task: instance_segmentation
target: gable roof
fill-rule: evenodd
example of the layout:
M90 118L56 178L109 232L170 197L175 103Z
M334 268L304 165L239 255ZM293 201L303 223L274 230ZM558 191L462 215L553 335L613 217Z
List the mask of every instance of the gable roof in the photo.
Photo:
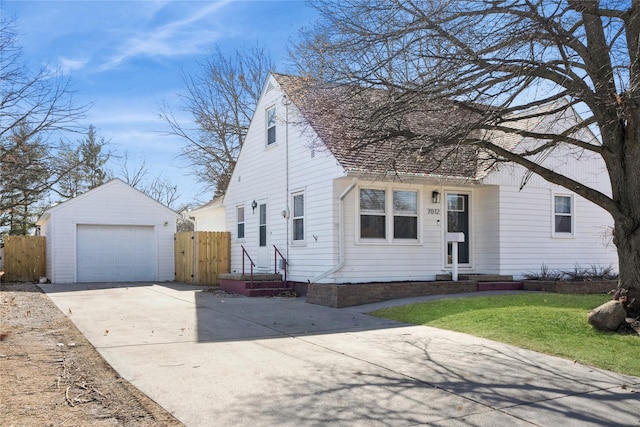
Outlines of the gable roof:
M212 209L217 209L223 207L224 196L219 196L204 204L200 206L189 211L189 214L196 213L198 213Z
M488 107L463 104L459 102L443 100L425 100L422 110L386 111L382 108L377 111L379 122L371 121L371 110L394 94L376 89L366 89L332 85L318 85L313 79L273 73L275 80L298 108L307 124L314 130L319 139L318 143L328 149L345 170L349 172L402 176L416 176L470 180L482 180L492 169L496 162L495 156L476 146L460 142L471 134L491 138L493 143L512 151L524 138L514 133L474 131L472 125L478 122ZM516 118L509 121L509 126L515 130L534 129L542 120L528 117L521 120ZM417 94L408 94L409 100L415 102ZM362 112L362 104L371 108Z
M127 191L134 192L138 197L142 197L147 199L158 208L166 211L170 214L177 217L178 215L176 212L162 204L146 194L124 182L120 178L115 178L105 183L88 191L70 199L46 209L36 223L40 225L45 222L49 218L51 214L61 209L64 209L84 199L93 197L100 193L104 189L112 187L120 187L122 191Z

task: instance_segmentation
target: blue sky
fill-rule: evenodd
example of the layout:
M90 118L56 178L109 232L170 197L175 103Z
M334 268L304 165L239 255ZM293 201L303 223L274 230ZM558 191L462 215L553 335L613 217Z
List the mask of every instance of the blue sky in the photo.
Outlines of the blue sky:
M133 169L145 159L150 178L160 174L178 186L182 202L194 201L207 202L212 195L202 191L183 160L176 158L183 144L180 139L163 135L168 126L159 118L160 106L164 101L174 107L174 113L178 114L178 95L185 92L182 73L193 74L199 71L198 62L205 59L216 44L225 52L231 53L245 46L254 46L258 42L265 46L278 66L278 71L284 71L287 43L295 40L301 27L311 24L316 13L302 1L293 0L285 1L170 1L134 0L112 1L78 0L3 0L0 13L15 18L19 42L23 48L24 58L31 67L49 66L62 70L71 77L78 103L94 103L83 126L95 125L98 135L110 141L110 148L120 154L128 152L130 165ZM179 117L181 121L189 121L189 116Z

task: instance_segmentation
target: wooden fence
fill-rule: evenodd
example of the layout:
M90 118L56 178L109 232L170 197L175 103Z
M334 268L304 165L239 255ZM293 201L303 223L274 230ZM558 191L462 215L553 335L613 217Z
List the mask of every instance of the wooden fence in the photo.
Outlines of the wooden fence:
M4 270L5 274L3 280L7 282L20 282L35 281L42 277L46 276L46 242L44 236L5 236L5 255Z
M215 285L219 284L218 274L230 273L230 233L226 232L177 232L175 236L175 280L179 282L202 285Z

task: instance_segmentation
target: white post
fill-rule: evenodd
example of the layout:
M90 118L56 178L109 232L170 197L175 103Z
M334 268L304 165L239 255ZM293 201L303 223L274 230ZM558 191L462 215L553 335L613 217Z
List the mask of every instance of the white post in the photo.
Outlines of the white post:
M448 232L446 236L447 243L451 243L452 247L452 281L458 281L458 242L465 242L465 238L464 233L460 232Z
M452 244L452 280L454 281L458 281L458 241L454 241L450 243Z

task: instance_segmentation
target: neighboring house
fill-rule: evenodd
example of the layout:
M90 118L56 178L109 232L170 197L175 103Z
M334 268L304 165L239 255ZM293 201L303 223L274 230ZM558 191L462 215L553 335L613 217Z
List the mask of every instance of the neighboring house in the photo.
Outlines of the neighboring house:
M226 227L224 206L223 205L223 197L218 197L203 205L188 212L188 216L194 223L194 231L227 231Z
M174 281L174 235L176 231L176 221L178 214L117 178L74 198L47 209L37 222L41 235L46 236L46 269L48 279L55 284L93 282Z
M452 271L451 244L446 241L447 232L463 232L466 240L459 245L460 274L497 274L521 277L523 273L539 271L543 265L551 269L572 269L577 265L617 266L617 254L609 238L612 219L607 212L569 190L553 185L513 164L492 165L487 158L467 154L427 173L425 164L410 164L398 156L398 167L393 171L377 169L381 163L372 161L381 151L353 152L340 147L340 131L330 131L340 126L340 114L313 117L297 102L298 78L272 73L265 85L224 198L227 230L231 232L231 272L241 272L243 263L243 247L256 264L257 271L274 272L274 245L288 260L288 280L317 283L359 283L387 281L434 280L437 275ZM606 193L611 193L604 164L585 154L557 150L544 161L547 166L562 170L579 182L584 182ZM578 119L576 115L523 121L522 125L537 128L559 126ZM534 142L495 134L505 145L516 151Z

